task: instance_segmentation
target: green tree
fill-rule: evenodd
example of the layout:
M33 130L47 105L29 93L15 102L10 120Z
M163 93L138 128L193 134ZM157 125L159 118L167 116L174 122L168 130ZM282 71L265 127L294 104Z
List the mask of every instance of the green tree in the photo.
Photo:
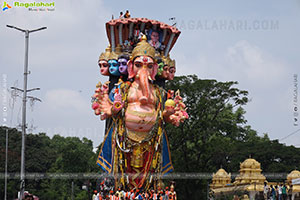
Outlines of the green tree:
M96 164L96 155L93 151L93 146L92 141L86 138L80 139L76 137L64 137L56 135L51 139L44 133L37 134L26 134L26 145L25 158L26 162L25 169L26 173L79 173L94 172L98 170ZM42 199L67 199L71 197L71 179L38 179L26 178L26 190L38 196ZM14 129L9 129L8 164L8 172L13 173L19 173L20 169L21 133ZM0 162L0 173L5 173L5 137L6 127L0 127L0 160L4 162ZM19 179L8 179L8 199L15 199L19 190ZM74 188L75 197L82 198L83 194L81 187L86 180L80 179L74 180L75 190ZM4 189L4 178L0 183L0 187ZM4 196L4 190L0 190L0 197Z
M178 128L168 125L167 127L173 161L176 172L213 172L219 167L228 163L229 152L234 140L243 137L245 130L243 126L246 122L243 115L245 111L240 107L248 102L247 91L243 91L233 87L237 82L228 82L222 83L215 80L200 80L194 75L177 77L171 82L168 82L167 89L180 90L180 93L183 98L188 110L190 117ZM199 199L199 197L206 198L208 180L183 180L178 184L179 198L183 198L188 195L190 199Z
M243 107L248 101L247 94L249 92L236 88L237 82L219 82L215 80L204 80L198 79L195 75L177 77L171 82L167 82L166 89L179 90L187 107L190 118L177 128L170 125L166 127L169 138L169 140L175 172L202 172L211 173L215 172L221 167L225 168L228 172L238 172L241 162L250 156L258 160L261 164L263 171L268 172L282 172L287 173L300 166L299 149L292 146L286 146L280 143L276 140L270 140L266 133L264 137L259 137L256 131L249 126L244 116L245 112ZM178 180L176 186L178 193L179 199L200 199L206 199L208 190L208 185L211 180L209 176L207 179L197 180Z
M71 176L75 176L82 173L93 172L95 169L95 153L93 152L93 148L92 141L85 138L81 140L76 137L67 137L65 138L56 134L52 139L51 148L55 149L56 153L56 159L53 164L49 171L53 173L67 173ZM86 180L82 179L73 179L54 179L48 180L49 189L47 190L47 194L52 195L56 199L65 199L71 197L71 189L72 181L74 181L75 188L74 191L75 195L80 192L82 197L81 187ZM52 192L55 191L55 193Z

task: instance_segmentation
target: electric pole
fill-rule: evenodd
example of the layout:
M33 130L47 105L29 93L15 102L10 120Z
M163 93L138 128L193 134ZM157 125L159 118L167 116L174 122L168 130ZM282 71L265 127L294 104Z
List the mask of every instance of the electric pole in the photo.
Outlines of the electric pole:
M27 89L27 77L29 73L28 72L28 54L29 38L29 34L33 32L35 32L46 29L48 27L44 27L32 30L26 30L10 25L5 25L9 28L12 28L25 33L25 52L24 71L24 85L23 90L17 88L13 88L11 89L16 89L21 91L23 92L22 119L22 138L21 157L21 163L20 182L20 191L19 200L23 200L22 199L24 195L25 185L25 145L26 125L26 110L27 92L29 92L34 90L38 90L41 88L36 88L28 90Z

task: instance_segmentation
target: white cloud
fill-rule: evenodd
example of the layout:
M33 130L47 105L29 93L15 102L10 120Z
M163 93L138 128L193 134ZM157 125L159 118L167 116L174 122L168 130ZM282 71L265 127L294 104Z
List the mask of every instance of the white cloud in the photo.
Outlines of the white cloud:
M287 67L282 63L257 46L251 44L247 41L243 40L244 41L239 41L234 45L228 48L226 53L225 58L227 62L227 72L231 74L236 78L247 82L247 85L254 85L257 87L265 88L278 86L286 77L287 73L286 69Z
M28 88L36 87L40 87L41 91L30 94L36 96L42 99L42 103L37 103L33 112L31 112L28 105L27 120L29 127L34 120L34 126L39 127L33 132L45 131L48 135L61 134L64 136L75 136L82 137L84 136L93 140L95 145L99 145L103 137L103 127L104 123L99 121L99 117L95 116L91 108L90 99L99 77L97 61L99 55L107 46L108 42L105 29L105 23L111 18L111 14L110 8L104 7L102 0L86 0L80 1L65 0L61 1L55 1L55 11L51 12L37 12L29 11L24 8L14 8L0 13L0 42L3 47L0 51L1 57L0 61L1 73L7 74L8 78L8 84L10 87L17 78L22 84L23 80L24 50L24 33L5 27L7 23L25 29L35 29L43 26L47 26L47 30L42 31L30 34L29 43L29 69L32 73L28 77ZM17 118L20 118L15 108L13 119L14 123L18 123Z
M85 102L84 98L79 95L81 94L77 91L75 91L67 89L57 89L48 91L47 92L45 96L45 100L43 104L43 106L47 108L47 110L53 112L57 112L61 110L68 111L76 111L80 113L85 113L85 110L87 106L87 102Z
M177 62L177 75L197 74L200 78L211 79L216 79L220 81L230 81L228 80L238 81L243 88L254 88L260 91L280 85L287 79L289 67L280 59L273 56L264 49L245 40L240 40L221 51L208 51L206 52L200 49L193 58L189 57L191 55L182 53L176 51L175 57Z
M90 100L88 96L84 96L82 92L68 89L53 89L46 92L46 93L42 98L43 102L38 105L37 111L31 114L34 116L35 121L38 126L38 132L46 132L50 136L56 134L60 134L64 136L76 136L81 138L86 137L90 139L94 142L94 146L99 145L103 139L104 131L103 133L104 123L100 121L99 117L95 116L91 106Z
M51 69L74 68L74 66L84 68L89 61L96 61L99 54L104 50L108 43L106 38L106 34L104 24L110 17L110 13L109 9L103 7L102 1L98 0L87 1L89 0L77 1L66 0L55 2L55 11L42 12L29 11L25 8L14 7L1 14L0 24L10 24L25 29L33 29L46 26L47 30L42 31L30 34L29 55L29 62L32 70L40 68L47 69ZM1 56L10 58L13 54L16 58L23 57L24 39L24 34L18 31L2 26L0 28L0 37L1 45L6 46L5 51L1 51ZM16 61L9 60L6 64L10 64L11 67L17 66L15 63ZM93 60L89 57L96 58ZM16 50L18 54L16 56Z
M271 139L281 138L293 131L291 106L292 96L291 88L293 79L292 67L285 62L286 58L282 57L276 57L262 46L257 45L245 40L239 40L224 48L218 47L218 51L204 51L201 48L193 58L189 57L190 55L183 52L176 52L176 59L178 67L178 75L196 74L203 79L216 79L219 81L237 81L240 83L236 87L240 89L249 91L248 97L252 100L244 107L246 111L246 118L253 129L258 131L258 134L268 133ZM296 137L294 136L294 142L296 142Z

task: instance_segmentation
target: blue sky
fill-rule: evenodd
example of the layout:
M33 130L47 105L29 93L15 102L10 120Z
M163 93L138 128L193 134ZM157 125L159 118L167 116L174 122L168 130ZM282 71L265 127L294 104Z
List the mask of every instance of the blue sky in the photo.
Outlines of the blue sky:
M171 57L177 60L177 75L197 74L202 79L216 79L220 81L238 81L241 89L248 90L251 101L245 106L247 123L261 135L267 132L271 139L279 139L299 129L300 125L293 126L293 74L299 74L300 56L299 36L300 32L300 0L285 1L201 1L149 1L145 3L138 1L109 1L83 0L79 2L68 0L55 1L55 11L50 12L36 12L14 7L5 11L0 11L0 60L1 88L6 83L9 87L15 85L18 79L17 87L23 87L24 39L23 34L15 30L6 28L6 24L11 24L26 29L33 29L43 26L48 26L47 30L31 34L29 52L29 88L40 87L42 91L36 91L31 94L40 97L44 102L35 104L33 112L28 105L28 124L37 128L32 132L46 131L51 137L55 132L67 136L86 137L93 140L95 147L103 140L103 123L95 116L90 108L90 97L93 92L95 85L99 80L106 81L106 77L101 77L98 70L97 61L98 57L108 44L104 27L106 21L110 20L112 15L117 17L120 11L130 10L132 17L143 17L159 20L170 24L169 17L176 17L177 24L182 32L171 52ZM20 109L20 100L18 98L14 107L10 106L8 113L11 120L11 126L16 126L21 122ZM282 142L300 147L300 131ZM5 1L12 5L14 1ZM8 76L6 80L2 79L4 75ZM3 108L3 98L0 102ZM199 28L196 24L203 24ZM7 92L7 99L11 100ZM300 103L298 96L298 108Z

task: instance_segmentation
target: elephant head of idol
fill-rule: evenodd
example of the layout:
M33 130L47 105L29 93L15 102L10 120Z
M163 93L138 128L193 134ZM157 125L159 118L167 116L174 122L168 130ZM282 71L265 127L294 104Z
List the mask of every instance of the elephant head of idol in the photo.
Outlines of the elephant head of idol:
M141 104L147 104L150 96L150 84L152 84L155 79L155 74L156 76L158 66L154 59L155 55L155 50L147 41L147 39L145 35L141 38L141 40L134 49L133 49L131 58L129 62L128 63L128 79L134 79L134 83L135 81L140 87L142 91L142 96L138 97Z

